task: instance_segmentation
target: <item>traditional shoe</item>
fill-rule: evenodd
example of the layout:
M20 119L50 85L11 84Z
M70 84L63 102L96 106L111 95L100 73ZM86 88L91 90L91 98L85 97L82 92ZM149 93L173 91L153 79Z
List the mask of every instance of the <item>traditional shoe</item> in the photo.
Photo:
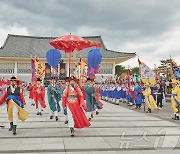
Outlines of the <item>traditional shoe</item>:
M3 128L1 129L5 128L4 124L0 124L0 128Z
M67 121L66 119L65 124L68 124L68 120Z
M53 116L50 116L50 119L53 119Z
M149 108L148 107L148 112L151 113L151 109Z
M96 111L96 115L100 114L99 113L99 111Z
M38 111L36 115L40 115L40 111L39 113Z
M55 116L56 121L58 121L58 116Z
M176 119L179 120L179 116L177 116Z
M13 127L13 122L10 122L10 126L9 131L12 131Z
M91 118L93 118L93 114L91 114Z
M13 135L16 135L16 129L17 125L13 125Z
M71 137L74 137L74 128L72 126L70 129L71 135Z
M42 116L42 114L43 113L39 112L39 115Z
M91 118L87 119L90 121L91 121Z

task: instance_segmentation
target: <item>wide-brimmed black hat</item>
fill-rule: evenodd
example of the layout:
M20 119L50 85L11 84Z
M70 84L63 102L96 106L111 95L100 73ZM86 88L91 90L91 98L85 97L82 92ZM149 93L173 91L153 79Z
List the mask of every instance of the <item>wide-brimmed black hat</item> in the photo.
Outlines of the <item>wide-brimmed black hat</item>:
M13 75L10 79L10 81L19 81L19 79L18 79L14 76Z

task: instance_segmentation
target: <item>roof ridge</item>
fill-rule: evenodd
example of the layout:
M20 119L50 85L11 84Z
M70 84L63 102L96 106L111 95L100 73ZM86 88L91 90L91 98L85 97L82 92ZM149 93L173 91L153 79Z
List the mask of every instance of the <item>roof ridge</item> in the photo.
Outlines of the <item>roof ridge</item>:
M12 37L10 36L15 37L20 37L33 38L47 38L45 39L50 38L56 38L59 36L40 36L30 35L26 35L12 34L8 34L8 37ZM79 36L81 37L85 38L83 37L92 38L97 38L95 37L101 38L101 35L96 35L92 36ZM62 34L62 36L63 36L63 35Z
M108 49L106 49L107 51L119 53L130 54L136 54L136 52L127 52L115 51Z

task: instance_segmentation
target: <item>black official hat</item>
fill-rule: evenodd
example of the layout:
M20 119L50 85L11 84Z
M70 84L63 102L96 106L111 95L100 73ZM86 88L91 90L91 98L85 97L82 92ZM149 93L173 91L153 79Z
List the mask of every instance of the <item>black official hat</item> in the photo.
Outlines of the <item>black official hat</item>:
M39 78L38 77L36 81L43 81Z
M91 81L91 78L87 78L87 81Z
M69 79L70 82L72 80L77 81L77 79L73 76L72 75Z
M65 81L68 82L69 82L69 77L66 77Z

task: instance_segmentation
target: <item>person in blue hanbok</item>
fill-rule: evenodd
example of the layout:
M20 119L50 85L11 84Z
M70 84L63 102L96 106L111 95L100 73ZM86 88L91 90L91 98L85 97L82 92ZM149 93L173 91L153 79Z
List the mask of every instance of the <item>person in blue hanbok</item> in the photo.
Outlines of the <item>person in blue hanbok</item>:
M47 93L49 106L51 111L50 115L50 119L53 119L54 116L57 122L58 120L58 111L59 113L61 109L60 106L59 102L61 99L61 92L59 87L56 83L56 82L55 78L52 78L51 82L47 89Z
M115 83L113 83L111 88L112 94L111 98L112 97L111 101L113 102L111 103L115 103L116 98L115 100L116 87Z
M104 82L101 86L101 92L100 96L101 94L101 99L104 100L105 100L105 87Z
M119 83L116 87L115 97L116 99L116 104L119 104L121 97L122 99L121 89L121 85Z
M143 97L142 99L142 93L141 88L138 82L136 82L135 85L134 91L134 95L136 107L137 110L139 108L140 110L141 106Z
M104 93L105 97L105 101L108 101L108 85L106 83Z
M127 93L126 95L127 88L125 84L123 84L122 87L122 102L125 103L126 103L127 99Z
M111 100L111 84L108 84L107 87L107 101L110 102Z

